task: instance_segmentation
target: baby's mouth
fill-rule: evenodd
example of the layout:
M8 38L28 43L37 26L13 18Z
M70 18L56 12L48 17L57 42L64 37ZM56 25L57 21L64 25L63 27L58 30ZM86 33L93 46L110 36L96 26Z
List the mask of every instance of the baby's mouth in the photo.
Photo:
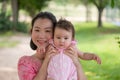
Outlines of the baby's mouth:
M63 48L65 46L61 44L62 45L58 45Z

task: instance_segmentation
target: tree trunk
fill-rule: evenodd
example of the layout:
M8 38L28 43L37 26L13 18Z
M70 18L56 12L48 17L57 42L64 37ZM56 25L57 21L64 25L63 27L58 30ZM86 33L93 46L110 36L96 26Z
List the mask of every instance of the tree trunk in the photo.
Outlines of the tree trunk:
M4 14L6 11L7 4L6 0L3 0L2 5L2 9L1 10Z
M13 21L13 30L15 31L17 26L18 20L18 0L11 0L12 13Z
M85 5L86 9L86 22L90 22L91 20L91 15L90 17L91 14L90 7L87 3L87 5Z
M103 27L102 24L102 15L103 9L98 9L98 15L99 13L98 18L98 28Z

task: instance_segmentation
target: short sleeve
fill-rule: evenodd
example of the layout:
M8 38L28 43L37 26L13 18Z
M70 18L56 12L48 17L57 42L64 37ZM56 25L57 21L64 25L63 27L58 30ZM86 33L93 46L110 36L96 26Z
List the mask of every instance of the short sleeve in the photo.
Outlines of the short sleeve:
M29 58L30 57L25 56L23 57L21 57L18 62L18 72L19 80L33 80L34 76L35 78L36 73L32 64Z

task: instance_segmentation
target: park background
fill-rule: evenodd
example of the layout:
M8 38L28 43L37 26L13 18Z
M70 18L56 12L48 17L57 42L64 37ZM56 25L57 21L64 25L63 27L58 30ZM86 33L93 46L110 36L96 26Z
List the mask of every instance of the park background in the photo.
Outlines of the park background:
M30 55L35 52L31 50L29 46L30 36L29 29L30 31L31 24L30 24L32 19L35 15L36 14L41 11L49 11L53 13L57 18L58 19L62 17L65 18L73 23L75 27L76 33L76 40L78 41L78 45L77 45L80 50L86 52L92 52L100 56L102 62L101 66L94 61L88 61L80 60L81 63L85 73L87 76L88 80L119 80L120 78L120 53L120 4L120 0L23 0L25 1L19 0L0 0L0 80L20 80L18 79L17 70L17 63L19 58L24 55Z

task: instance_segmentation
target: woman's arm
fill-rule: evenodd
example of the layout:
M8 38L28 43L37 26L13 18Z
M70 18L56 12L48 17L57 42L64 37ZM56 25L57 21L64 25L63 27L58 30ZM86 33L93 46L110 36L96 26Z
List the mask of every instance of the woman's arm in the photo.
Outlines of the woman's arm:
M80 63L79 62L76 66L78 76L78 80L87 80L87 79L84 72L83 71L82 67Z
M48 59L45 59L43 62L41 67L38 73L35 77L34 80L46 80L47 73L47 69L48 63L49 62Z
M46 80L47 78L47 70L49 61L51 57L55 55L56 52L52 46L49 46L46 52L46 54L45 59L44 59L41 67L38 73L34 79L35 80Z
M79 60L77 52L73 47L69 47L65 52L72 60L75 65L77 70L78 80L87 80L87 79L84 72L83 71L80 63Z

